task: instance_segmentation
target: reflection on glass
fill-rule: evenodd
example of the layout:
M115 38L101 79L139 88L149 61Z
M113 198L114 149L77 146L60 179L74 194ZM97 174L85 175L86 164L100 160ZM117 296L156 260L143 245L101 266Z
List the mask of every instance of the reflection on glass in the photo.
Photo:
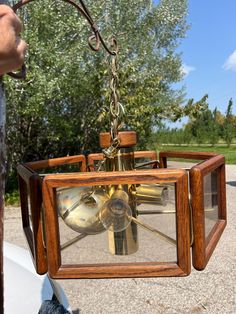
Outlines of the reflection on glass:
M29 216L29 226L32 231L32 220L31 211L32 213L31 204L30 195L28 191L27 192L27 204Z
M80 233L91 234L96 234L105 231L105 229L99 218L99 214L100 210L103 205L109 198L107 194L102 189L98 189L94 190L90 188L86 187L72 187L68 188L57 188L57 206L59 214L67 225L72 229Z
M156 167L155 164L156 166L156 161L151 159L147 157L138 157L140 158L135 158L135 169L141 170L142 169L153 169L151 168Z
M168 200L168 190L166 186L157 185L153 184L142 184L136 186L136 203L138 204L142 204L146 203L147 204L166 205Z
M175 193L175 189L174 185L150 185L150 197L145 199L142 197L143 200L138 207L138 212L139 216L138 217L153 226L161 232L172 238L176 240L176 216ZM154 197L152 198L154 189L156 192L156 200ZM146 188L146 186L143 187Z
M217 175L217 171L215 170L204 177L204 201L205 221L205 237L207 237L214 226L218 219L218 192Z
M111 194L106 193L108 187L104 187L99 193L91 187L79 187L61 188L57 189L57 205L60 216L59 223L61 247L66 249L61 251L63 263L105 263L134 262L145 262L149 261L158 262L177 262L176 233L176 211L175 184L169 184L162 185L154 184L137 184L136 186L127 185L126 191L117 189ZM126 242L121 242L130 245L130 228L137 228L136 238L139 243L137 250L129 250L128 254L118 254L112 255L110 249L111 241L119 240L117 237L121 235L126 238ZM111 240L110 234L113 232L114 236ZM135 213L133 210L134 205Z
M128 203L129 201L129 197L127 193L125 191L121 190L116 190L108 201L103 205L101 210L99 214L99 217L101 221L106 229L115 232L119 232L125 230L129 225L131 221L128 216L132 216L132 211Z

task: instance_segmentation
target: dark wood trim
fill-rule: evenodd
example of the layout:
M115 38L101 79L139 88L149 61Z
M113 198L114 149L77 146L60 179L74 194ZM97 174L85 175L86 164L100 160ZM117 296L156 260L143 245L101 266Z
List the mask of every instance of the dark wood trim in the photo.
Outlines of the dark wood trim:
M162 151L159 153L160 167L161 168L167 168L167 158L178 158L183 159L202 160L206 160L217 155L216 153L200 152L188 152L170 151Z
M204 268L206 266L210 258L214 251L221 236L226 226L226 221L224 220L219 220L215 225L211 231L209 235L206 240L207 246L206 244L205 260L205 264Z
M42 169L68 164L81 163L80 167L81 171L86 171L86 159L84 155L79 155L75 156L71 156L67 157L44 160L22 164L17 167L21 205L22 223L23 229L32 257L36 270L38 274L43 274L47 272L47 254L44 241L43 228L43 215L42 208L43 204L42 199L42 184L43 178L35 171ZM28 197L30 201L30 209L28 205ZM30 216L31 214L32 228L30 222Z
M185 174L185 171L181 169L147 169L149 170L132 171L134 170L129 171L113 172L79 173L57 174L49 174L45 177L44 182L46 181L52 188L72 186L83 186L92 185L96 186L98 185L115 184L119 179L120 184L134 184L138 182L141 183L151 183L155 184L158 179L158 184L171 183L175 183L177 179L178 179ZM141 176L143 172L145 175ZM112 179L114 180L112 183Z
M196 269L201 270L205 268L226 226L226 198L225 175L225 158L221 155L217 155L193 167L190 171L190 182L192 199L193 217L193 223L194 241L192 253L193 255L193 265ZM205 223L204 200L204 177L216 169L217 173L217 185L218 207L218 220L206 239L205 234Z
M33 235L32 231L30 227L29 215L28 200L28 187L27 183L20 174L18 171L18 179L20 198L21 212L22 220L22 224L23 230L25 234L30 250L32 256L34 261L34 252Z
M52 167L69 164L73 164L76 163L81 162L81 172L86 172L86 159L84 155L75 155L77 156L72 156L57 158L50 159L37 161L33 162L29 162L24 165L34 170L37 170Z
M188 198L188 176L186 172L186 175L179 179L175 185L176 191L176 216L177 238L177 252L181 252L182 255L178 262L179 267L187 274L190 274L191 270L191 260L189 252L190 244L190 212ZM177 210L182 207L182 210ZM179 258L179 253L177 257ZM187 190L187 195L186 193Z
M43 204L42 199L42 179L36 174L30 177L30 188L29 193L30 199L31 215L33 235L34 251L34 258L38 274L44 274L47 270L47 258L45 246L43 236L43 225L42 208Z
M167 168L167 162L168 158L177 158L185 159L200 160L201 162L191 168L189 178L190 182L191 202L193 213L192 212L193 220L193 228L194 240L192 248L192 257L193 265L196 269L201 270L205 268L217 244L226 225L226 195L225 172L225 159L223 155L218 155L214 153L198 152L187 152L165 151L159 153L160 163L160 168ZM217 172L217 184L218 206L218 220L206 239L205 235L205 224L204 201L204 177L216 169Z
M45 227L46 235L47 254L48 264L48 268L49 274L57 272L61 264L60 243L59 229L58 220L58 216L56 204L56 200L55 193L54 189L52 189L44 182L42 187L43 195L43 199L45 211L45 219L46 229Z
M31 171L22 165L17 168L21 204L22 224L24 233L28 244L36 270L38 274L43 274L47 272L47 263L46 250L44 246L43 240L42 219L42 214L41 210L42 206L42 190L41 192L42 179L38 174ZM31 213L32 229L30 223L30 212ZM28 196L30 201L30 210L28 204Z
M137 143L137 135L135 131L123 131L118 133L118 138L120 142L119 148L120 147L131 147L136 145ZM111 134L108 132L104 133L100 133L99 137L100 147L103 148L108 148L111 144Z
M206 247L205 238L205 218L204 213L203 184L203 180L200 169L195 168L190 170L190 181L191 203L192 207L193 227L194 240L192 248L192 254L193 266L198 269L203 269L205 266L205 258L203 261L203 256L205 256Z
M159 157L160 159L164 157L175 158L199 160L206 160L217 155L216 153L206 152L192 152L184 151L186 152L178 151L162 151L159 153Z
M194 169L198 169L201 171L202 175L202 176L206 176L206 175L220 167L225 164L225 159L223 155L218 155L214 156L205 161L198 164L193 167Z
M43 182L43 195L45 211L46 225L46 232L48 259L48 267L49 273L52 278L62 279L69 278L105 278L128 277L144 277L167 276L182 276L190 274L190 224L187 194L187 173L183 170L164 170L156 169L154 170L148 170L116 172L107 173L103 172L99 173L94 172L88 173L61 175L60 174L48 175ZM121 184L134 184L137 183L175 183L176 187L177 225L177 263L143 263L107 264L77 265L62 265L59 247L58 217L56 207L56 199L55 195L57 187L66 186L81 186L98 185Z
M189 275L175 263L136 263L134 264L112 264L80 265L68 265L59 267L58 271L53 274L49 272L50 276L56 279L61 279L65 278L70 279L89 279L93 278L97 279L122 278L132 278L159 277L163 277L184 276Z
M151 160L157 160L157 155L156 151L134 151L134 158L147 158Z

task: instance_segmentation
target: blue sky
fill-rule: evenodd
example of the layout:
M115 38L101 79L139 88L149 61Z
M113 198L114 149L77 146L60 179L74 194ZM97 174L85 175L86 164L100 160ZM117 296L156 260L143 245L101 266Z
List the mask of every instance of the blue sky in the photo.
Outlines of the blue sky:
M189 0L189 9L188 22L190 25L190 29L187 33L187 37L182 42L179 49L183 54L182 58L186 74L183 81L186 87L187 97L199 100L206 92L209 96L209 104L211 109L217 108L224 114L229 100L232 96L234 103L234 112L236 115L236 0Z

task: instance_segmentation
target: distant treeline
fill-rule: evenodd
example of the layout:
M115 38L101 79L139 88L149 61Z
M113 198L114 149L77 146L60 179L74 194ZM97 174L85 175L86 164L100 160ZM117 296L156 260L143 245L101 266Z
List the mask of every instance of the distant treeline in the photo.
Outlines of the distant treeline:
M215 108L212 112L208 107L208 109L200 113L197 117L189 119L189 122L180 129L177 128L171 129L165 126L164 126L154 133L151 139L152 144L158 145L165 144L174 144L178 145L185 144L209 144L213 146L219 143L225 143L229 148L236 136L236 116L232 112L233 106L233 102L231 98L228 104L227 109L225 114L223 114Z

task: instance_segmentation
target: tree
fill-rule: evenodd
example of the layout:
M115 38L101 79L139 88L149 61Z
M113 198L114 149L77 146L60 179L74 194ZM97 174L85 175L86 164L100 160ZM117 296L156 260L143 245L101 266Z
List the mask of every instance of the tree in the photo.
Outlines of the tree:
M218 113L217 106L212 113L211 116L209 130L210 128L209 136L210 142L212 145L213 146L218 143L220 135L220 124L218 122L219 115Z
M90 33L87 22L77 14L73 7L66 4L62 1L45 0L32 2L21 10L21 14L24 19L24 36L29 44L29 56L27 62L28 72L26 81L8 81L7 87L8 101L8 152L8 170L10 175L18 162L79 153L85 150L98 151L98 135L101 130L109 130L108 114L109 100L109 83L108 58L104 52L94 53L89 50L86 40ZM154 125L158 125L165 118L175 120L185 114L185 108L183 104L184 95L183 90L173 90L173 83L180 81L182 77L180 53L175 52L180 40L184 37L187 29L186 21L187 7L187 0L162 0L155 7L150 0L115 1L87 0L87 4L104 37L108 38L112 33L116 36L119 44L120 84L120 99L126 110L126 117L125 122L128 128L136 130L139 135L139 143L144 148Z
M227 108L226 113L225 119L223 125L223 138L227 144L227 145L229 148L231 144L233 139L235 136L234 119L232 112L233 104L233 102L232 97L229 101Z
M220 134L220 126L218 122L219 113L216 107L213 112L207 107L207 109L203 111L198 113L195 117L190 118L190 122L185 126L185 130L190 132L195 139L198 144L207 143L209 143L213 145L213 146L218 142Z

